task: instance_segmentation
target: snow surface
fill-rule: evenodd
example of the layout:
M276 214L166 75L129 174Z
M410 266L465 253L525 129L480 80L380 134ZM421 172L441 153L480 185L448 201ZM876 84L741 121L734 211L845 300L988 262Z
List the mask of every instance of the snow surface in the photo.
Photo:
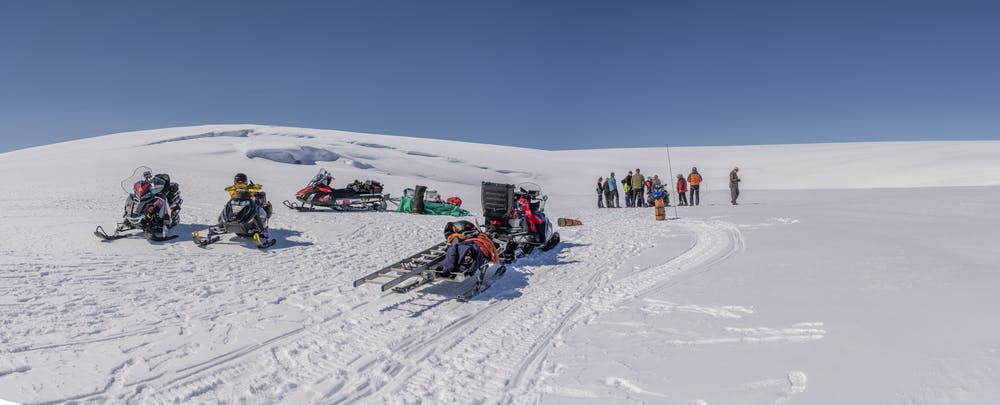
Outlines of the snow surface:
M665 149L552 151L300 128L232 125L177 128L111 135L0 154L0 224L6 232L0 254L0 399L22 403L365 403L960 404L1000 403L1000 328L994 319L1000 304L1000 257L995 246L1000 190L999 142L930 142L671 148L675 174L696 165L706 178L702 206L677 208L677 220L656 222L650 209L597 210L592 189L597 177L636 168L667 178ZM393 195L418 183L461 198L477 213L480 181L537 182L550 194L548 216L580 218L584 226L562 228L562 245L519 261L491 289L466 304L449 299L462 288L454 283L437 284L406 295L380 293L368 286L352 289L352 280L439 241L442 225L453 218L389 213L299 213L277 206L271 225L279 244L263 252L238 239L199 249L186 236L213 223L228 195L221 190L238 170L262 184L273 202L290 198L321 166L330 169L338 186L356 179L379 179ZM91 236L95 225L111 226L119 218L124 196L117 183L141 164L171 174L185 198L178 240L157 243L134 238L105 243ZM727 173L733 165L741 166L743 205L728 205Z

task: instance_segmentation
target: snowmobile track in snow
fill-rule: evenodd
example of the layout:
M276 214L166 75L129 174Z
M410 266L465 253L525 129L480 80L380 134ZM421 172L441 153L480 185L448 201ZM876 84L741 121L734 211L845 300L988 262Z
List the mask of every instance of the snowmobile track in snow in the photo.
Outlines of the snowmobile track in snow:
M296 398L308 402L411 402L430 399L466 404L500 398L505 403L535 403L540 398L533 381L556 337L589 318L682 277L704 271L743 248L742 236L735 225L722 221L681 220L659 230L660 234L691 233L695 241L681 254L662 264L638 269L613 269L573 262L559 267L574 277L534 272L529 291L514 299L475 300L464 304L453 302L447 295L417 290L413 296L385 294L313 324L262 343L231 352L203 364L188 367L162 383L147 382L154 393L144 399L159 402L189 401L213 390L244 392L251 387L224 387L228 384L257 381L271 387L294 386L295 381L326 381L314 384L328 389ZM522 266L512 266L507 275L551 262L556 253L540 253L521 260ZM574 248L603 249L598 246L588 245ZM635 248L636 254L648 249Z
M609 216L592 221L595 228L626 221L620 240L642 241L626 246L585 229L568 232L561 247L522 258L486 291L465 304L450 299L458 284L431 285L406 295L376 293L372 288L349 289L354 272L336 272L327 283L344 284L340 290L310 288L311 270L295 268L303 256L322 257L322 249L271 252L266 258L271 266L284 270L313 303L302 303L314 309L304 322L254 338L230 336L232 330L251 332L246 321L262 317L272 308L288 299L286 294L269 302L243 301L239 286L265 282L275 273L260 273L236 264L214 268L199 259L170 267L157 274L163 284L177 286L171 294L144 296L138 307L158 308L155 314L123 312L147 326L122 336L106 332L76 341L82 344L98 338L120 341L122 361L106 375L107 383L89 394L76 395L62 400L91 400L133 403L175 403L223 400L262 402L327 403L353 402L406 403L430 400L457 403L494 402L533 403L541 399L536 378L549 352L564 332L619 304L687 276L704 271L743 248L742 236L734 224L716 220L681 220L649 226L645 218ZM675 258L656 258L659 264L636 268L627 264L627 259L656 249L651 240L691 236L690 246ZM209 353L180 339L171 344L156 341L172 330L183 336L193 333L212 337ZM130 268L132 258L93 257L109 270ZM213 261L238 263L244 251L238 249L218 253ZM361 246L377 243L377 233L370 229L354 242ZM217 309L198 301L218 294L229 304ZM156 291L156 287L125 280L119 282L129 289ZM121 278L118 274L101 271L93 276ZM142 379L127 378L137 370L147 374ZM172 309L189 308L176 317L170 316ZM185 251L180 245L168 245L169 251ZM416 240L402 251L426 243ZM21 350L51 350L41 345Z
M539 288L515 300L493 302L481 311L458 319L436 332L408 342L393 349L404 361L383 358L386 367L393 370L394 379L378 390L376 398L384 402L430 398L466 403L501 397L505 393L504 402L524 401L529 398L537 399L523 381L532 381L544 352L552 345L552 339L568 327L594 314L686 275L705 270L744 248L742 236L735 225L721 221L680 221L675 223L696 236L695 243L682 254L663 264L632 272L617 279L608 279L602 269L590 268L591 275L575 286L579 294L565 298L562 291L574 289L563 284L556 288ZM450 387L449 392L428 392L427 387ZM366 393L349 400L359 400L370 396ZM406 373L397 367L411 367ZM587 271L582 266L572 271Z

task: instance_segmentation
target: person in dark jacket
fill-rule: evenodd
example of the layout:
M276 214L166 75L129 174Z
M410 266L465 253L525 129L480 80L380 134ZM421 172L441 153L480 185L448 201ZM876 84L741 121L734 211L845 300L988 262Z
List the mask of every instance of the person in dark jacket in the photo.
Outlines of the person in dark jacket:
M731 201L732 205L738 205L737 200L740 194L739 187L739 182L741 181L738 175L739 167L734 167L729 176L729 182L731 193Z
M598 208L605 208L603 201L605 194L605 182L603 178L599 177L597 181L596 189L595 190L597 194L597 198Z
M499 255L491 238L479 231L478 227L468 221L457 221L447 223L444 232L445 239L448 244L444 259L441 263L441 271L445 273L462 272L473 272L483 266L486 262L495 263L499 262Z

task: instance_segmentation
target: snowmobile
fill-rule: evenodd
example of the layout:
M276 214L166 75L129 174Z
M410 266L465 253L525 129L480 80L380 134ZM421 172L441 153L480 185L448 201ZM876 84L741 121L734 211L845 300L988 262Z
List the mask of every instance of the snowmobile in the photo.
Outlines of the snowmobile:
M647 205L651 207L655 205L655 199L664 199L664 206L669 206L669 195L662 184L651 189L647 201Z
M325 169L322 169L310 180L306 187L296 193L297 202L286 200L282 202L286 207L300 211L317 211L319 207L325 207L337 211L363 211L367 210L384 211L390 198L388 194L382 194L383 186L379 182L370 180L363 182L357 180L342 189L335 189L331 187L333 176Z
M259 249L264 249L274 245L276 240L269 237L268 228L268 221L272 213L271 204L267 201L265 192L259 190L260 186L252 183L247 183L244 175L242 184L238 183L226 188L231 193L231 198L224 207L219 217L219 224L208 229L207 236L203 238L197 230L192 233L192 238L197 245L204 247L219 241L221 235L233 232L236 236L253 239Z
M424 285L438 281L462 282L469 279L474 280L468 288L455 297L458 301L467 301L488 288L506 272L506 264L493 262L499 261L495 242L479 230L477 226L467 221L448 222L445 228L446 241L442 242L354 281L354 287L366 284L381 284L380 290L406 293ZM483 244L489 251L484 251Z
M117 224L114 233L109 235L101 226L96 227L94 234L98 237L107 240L114 240L133 236L144 235L149 239L155 241L164 241L174 239L178 235L168 235L168 230L179 223L182 200L178 184L171 182L168 174L154 174L150 167L140 166L134 170L133 174L121 182L121 187L128 195L125 202L123 221ZM134 230L142 232L138 233L130 233Z
M555 247L560 241L559 233L555 232L553 224L544 216L544 206L547 198L536 183L523 183L518 185L482 182L482 205L486 222L483 231L497 242L500 247L500 256L502 261L509 263L522 256L529 254L536 248L547 251Z

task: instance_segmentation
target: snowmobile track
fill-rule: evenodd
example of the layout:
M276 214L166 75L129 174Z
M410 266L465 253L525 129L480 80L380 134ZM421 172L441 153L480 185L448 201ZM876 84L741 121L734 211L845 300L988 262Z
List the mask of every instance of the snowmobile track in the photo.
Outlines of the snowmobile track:
M170 402L196 400L199 395L224 388L235 381L273 380L268 384L299 381L303 378L326 379L328 390L302 399L308 402L368 402L383 403L410 402L430 398L467 404L500 397L504 403L534 403L540 395L534 383L554 338L592 316L684 276L706 270L740 250L743 242L737 227L724 221L676 221L682 231L693 233L696 240L686 251L665 263L637 270L621 269L610 274L600 269L579 265L565 272L590 272L586 278L578 277L575 285L565 286L566 279L558 276L538 277L537 286L517 299L459 304L446 296L419 291L413 296L389 294L372 298L351 309L290 334L216 358L213 362L187 368L190 372L172 378L153 391L161 392L145 399ZM298 368L276 367L276 353L298 352ZM540 253L522 260L529 267L552 259L553 254ZM516 266L509 269L508 274L526 271ZM557 281L562 288L544 288ZM367 342L385 342L372 347ZM409 316L406 308L417 308ZM226 393L239 389L228 386Z

